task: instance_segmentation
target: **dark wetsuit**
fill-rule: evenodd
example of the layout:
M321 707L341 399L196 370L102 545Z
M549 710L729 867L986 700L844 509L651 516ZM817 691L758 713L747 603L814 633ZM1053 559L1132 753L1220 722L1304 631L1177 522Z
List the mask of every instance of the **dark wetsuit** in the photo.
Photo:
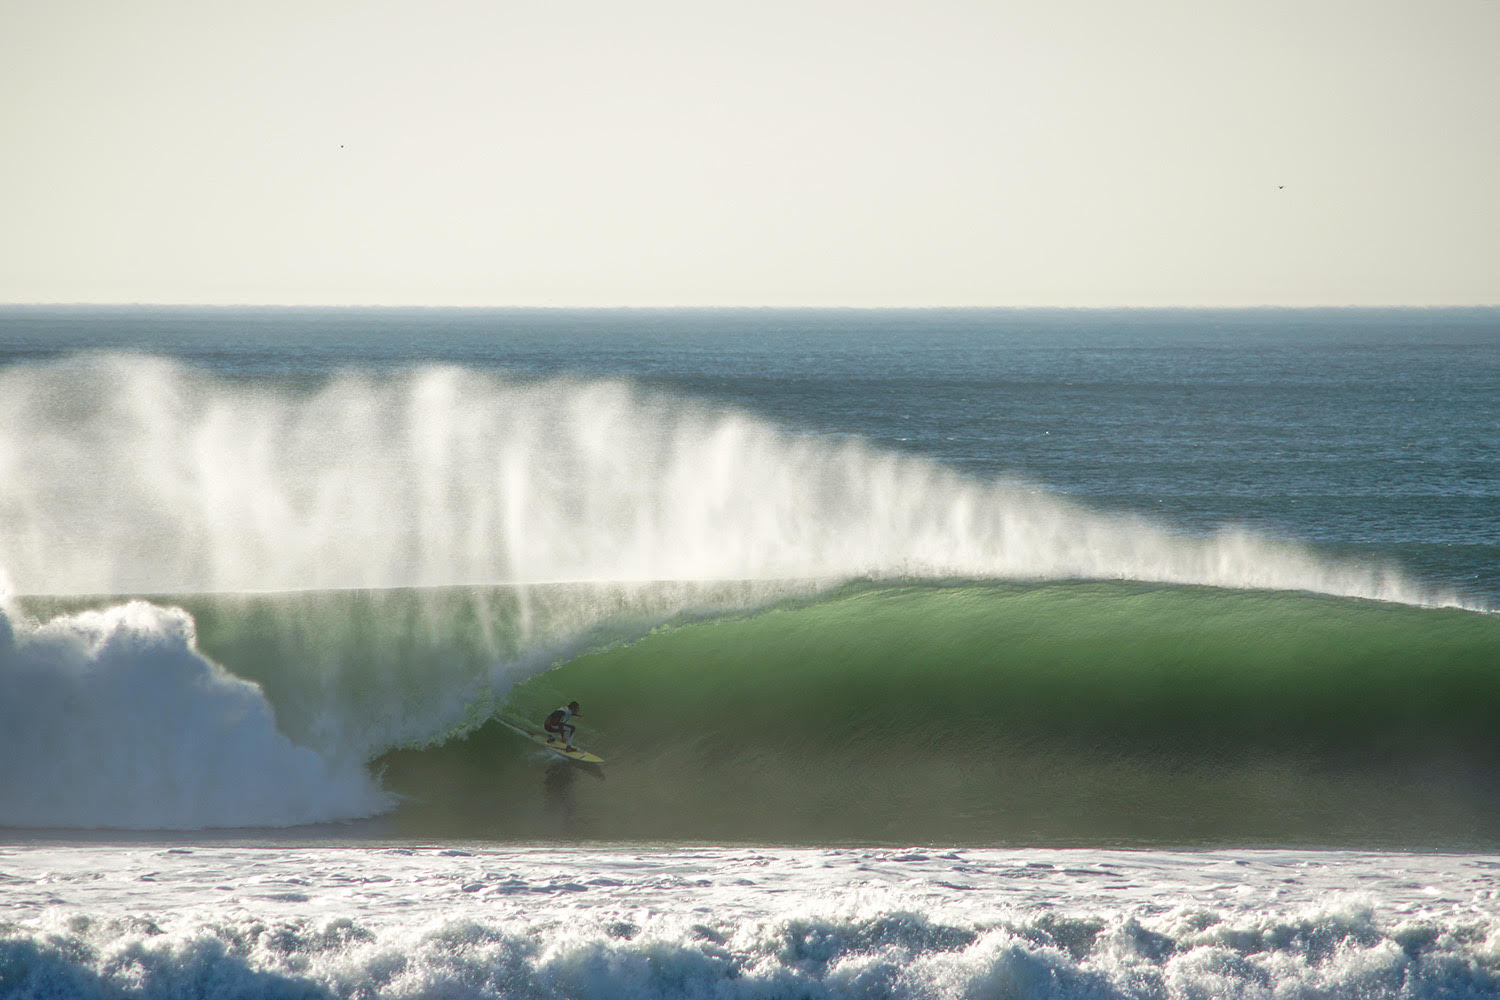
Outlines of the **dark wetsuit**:
M567 705L551 712L544 722L543 728L548 733L565 737L566 744L571 747L573 738L576 728L567 722L575 714Z

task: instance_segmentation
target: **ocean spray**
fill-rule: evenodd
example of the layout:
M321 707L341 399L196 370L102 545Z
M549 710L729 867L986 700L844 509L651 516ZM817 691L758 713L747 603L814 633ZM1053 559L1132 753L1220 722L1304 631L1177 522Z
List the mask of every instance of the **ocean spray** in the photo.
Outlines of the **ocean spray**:
M1100 578L1307 591L1420 604L1458 603L1411 584L1393 567L1334 560L1300 546L1228 527L1207 537L1184 534L1143 518L1093 511L1039 488L1011 480L976 480L928 459L877 450L865 444L795 435L745 413L720 411L614 380L516 379L438 366L382 375L348 373L304 385L219 379L155 357L90 356L0 370L0 560L25 594L280 591L577 581L844 580L855 578Z

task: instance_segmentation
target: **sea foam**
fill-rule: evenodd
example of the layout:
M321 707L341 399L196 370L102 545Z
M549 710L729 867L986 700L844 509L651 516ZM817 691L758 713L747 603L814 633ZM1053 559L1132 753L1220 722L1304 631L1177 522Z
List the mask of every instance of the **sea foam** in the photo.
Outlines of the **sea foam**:
M1493 996L1500 984L1500 957L1488 859L1402 855L1401 867L1421 874L1392 878L1389 855L1118 852L807 852L707 849L673 852L609 849L563 854L541 847L518 851L307 849L102 849L80 861L57 850L10 852L0 898L13 904L14 919L0 926L0 991L9 997L100 996L681 998L685 1000L793 1000L1055 997L1097 1000L1328 997L1404 1000ZM1332 888L1354 882L1365 887L1359 900ZM137 878L151 878L150 900L143 903Z
M59 616L45 622L30 622L7 603L0 603L0 774L0 826L149 829L292 825L375 814L393 802L364 771L361 760L333 760L291 742L277 730L273 712L258 686L232 676L197 651L192 620L181 610L135 601L102 610Z

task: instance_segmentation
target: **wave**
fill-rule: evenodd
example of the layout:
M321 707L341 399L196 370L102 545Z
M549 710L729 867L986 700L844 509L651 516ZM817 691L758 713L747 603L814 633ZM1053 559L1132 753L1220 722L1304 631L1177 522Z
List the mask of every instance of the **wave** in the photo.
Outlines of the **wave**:
M275 825L361 816L400 801L391 821L410 835L448 837L1012 843L1287 842L1447 845L1492 843L1500 832L1494 775L1500 774L1500 620L1493 615L1301 594L1106 582L868 581L791 597L751 585L568 585L256 595L180 595L168 606L97 599L27 598L0 666L13 721L0 734L9 761L0 824L103 826ZM574 697L585 704L582 741L610 761L608 780L582 792L492 717L505 711L535 720ZM72 812L39 816L30 805L62 791ZM189 761L197 779L158 780ZM77 702L103 720L78 725ZM74 648L99 651L80 669ZM43 732L58 748L35 751ZM107 756L122 774L96 767Z
M531 747L494 725L433 748L391 753L382 760L389 787L421 798L401 818L419 834L482 830L501 836L799 843L1353 843L1391 845L1492 845L1500 836L1495 777L1500 773L1500 621L1492 616L1305 595L1108 583L1005 584L957 581L944 584L866 584L758 614L685 624L575 658L512 689L509 709L532 719L574 697L585 706L579 741L611 762L608 781L581 791L541 779Z
M772 662L785 683L742 689L747 704L788 705L894 682L896 666L875 653L903 650L929 617L992 599L941 581L1103 580L1163 583L1178 596L1200 587L1315 593L1417 606L1463 603L1412 583L1396 568L1331 558L1307 547L1232 529L1197 537L1142 518L1100 513L1021 482L976 480L928 459L795 433L759 419L611 380L525 379L436 367L275 383L215 377L160 358L97 355L0 368L0 564L15 576L32 619L7 609L0 679L13 725L0 738L14 761L0 799L0 824L138 827L274 825L364 816L391 804L365 768L402 747L473 747L471 736L528 676L557 690L587 675L588 651L634 641L660 627L722 617L713 644L664 654L667 668L732 681L745 657ZM1064 631L1028 648L985 704L997 704L1040 678L1092 708L1088 726L1125 726L1102 708L1121 686L1134 698L1147 685L1071 668L1065 632L1097 612L1110 619L1095 654L1114 662L1109 643L1136 635L1131 671L1199 699L1216 687L1180 656L1175 679L1151 670L1151 643L1195 641L1156 633L1130 583L1036 613ZM827 666L815 691L788 653L749 622L842 615L817 627L835 643L797 654ZM955 642L1008 644L1014 635L965 621ZM920 612L902 611L880 580L918 585ZM1251 645L1275 644L1284 622L1248 616ZM1024 633L1024 592L989 610ZM866 633L890 642L864 659L842 654ZM1032 730L1067 731L1065 716L1042 712ZM679 627L658 641L689 645L704 633ZM724 739L741 707L706 720ZM616 651L621 679L649 668ZM856 600L838 588L861 579L878 585ZM736 617L776 606L804 610L738 622ZM902 736L912 747L933 739L933 724ZM1247 595L1193 613L1254 606ZM987 739L984 717L957 729ZM673 725L641 706L657 735ZM1217 638L1207 665L1235 647ZM675 674L647 689L671 692ZM625 696L603 686L594 701Z

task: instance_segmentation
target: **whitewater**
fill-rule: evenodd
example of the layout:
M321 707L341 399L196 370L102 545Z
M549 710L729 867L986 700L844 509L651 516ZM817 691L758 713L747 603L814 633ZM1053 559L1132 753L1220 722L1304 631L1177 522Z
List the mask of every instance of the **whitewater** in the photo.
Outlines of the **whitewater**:
M10 909L0 928L0 988L9 996L621 997L746 998L811 997L1479 997L1500 988L1494 860L1409 855L1395 874L1384 857L1345 852L1255 852L1167 853L963 850L612 849L608 850L452 848L114 847L80 851L38 847L0 849L0 885Z
M1493 872L1500 843L1500 490L1500 324L1494 312L918 313L20 309L0 309L0 988L4 996L1404 996L1491 996L1497 987ZM602 774L561 766L493 722L502 711L534 719L571 697L584 702L582 741L610 761Z

